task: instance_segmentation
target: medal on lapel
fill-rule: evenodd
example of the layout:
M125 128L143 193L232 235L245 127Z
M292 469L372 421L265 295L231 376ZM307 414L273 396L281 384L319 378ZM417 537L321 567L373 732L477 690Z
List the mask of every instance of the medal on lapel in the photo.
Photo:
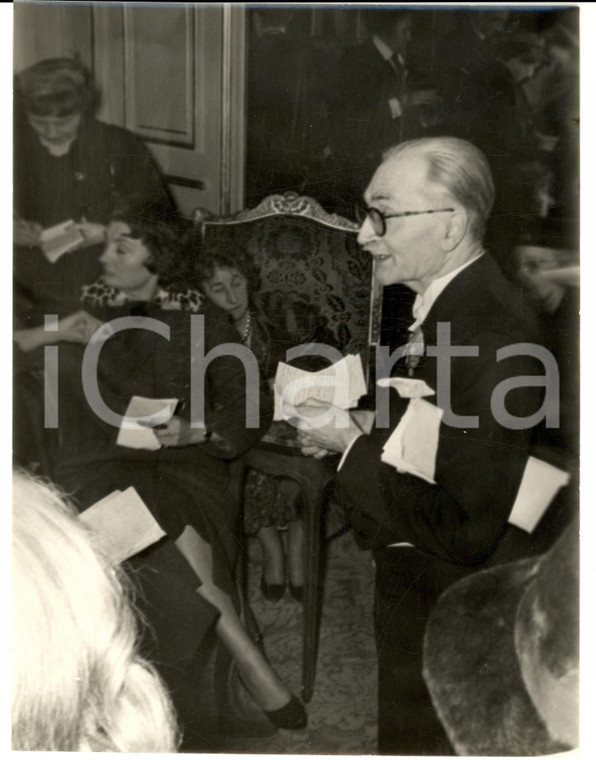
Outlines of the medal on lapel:
M408 369L408 375L412 377L424 353L424 337L421 328L417 327L411 334L406 345L405 358L405 362Z

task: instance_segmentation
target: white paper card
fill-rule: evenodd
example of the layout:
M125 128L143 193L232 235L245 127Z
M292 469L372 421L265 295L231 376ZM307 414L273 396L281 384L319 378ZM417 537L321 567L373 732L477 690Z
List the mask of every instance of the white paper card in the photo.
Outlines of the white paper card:
M568 473L546 462L530 456L527 463L513 508L509 518L510 523L529 533L533 532L560 488L568 484L570 478Z
M388 103L392 119L399 118L402 114L402 110L401 105L399 100L395 98L389 98Z
M394 467L401 473L408 473L421 478L430 483L435 484L436 457L438 448L440 424L443 414L443 410L421 398L412 398L409 403L406 411L395 430L387 441L382 452L381 461Z
M138 449L156 450L160 448L160 444L152 429L154 425L166 423L172 417L178 403L178 399L154 399L137 396L133 396L123 418L116 443L121 446Z
M401 398L408 398L412 399L435 395L435 391L423 380L419 379L397 378L382 378L376 382L381 387L390 387L396 389Z
M96 536L102 550L117 564L136 554L162 538L165 534L133 486L123 491L115 491L80 514L80 520L88 526Z
M309 372L291 366L282 362L278 364L274 385L274 420L288 420L297 416L293 408L310 400L327 405L332 404L341 409L349 409L357 405L358 401L367 391L360 355L348 355L333 365L317 372Z
M45 256L51 263L55 263L62 255L73 248L84 239L83 235L78 229L74 228L74 220L67 220L67 221L46 229L40 234L40 246Z

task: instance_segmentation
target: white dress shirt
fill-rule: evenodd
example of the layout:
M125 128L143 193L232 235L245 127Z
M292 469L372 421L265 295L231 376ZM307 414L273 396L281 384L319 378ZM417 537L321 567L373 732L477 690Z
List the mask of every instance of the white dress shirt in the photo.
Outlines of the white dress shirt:
M434 303L442 292L453 279L461 272L482 256L484 251L480 250L475 256L464 264L443 276L433 280L427 289L421 294L417 294L412 309L415 321L408 328L410 332L414 332L423 323L431 309Z

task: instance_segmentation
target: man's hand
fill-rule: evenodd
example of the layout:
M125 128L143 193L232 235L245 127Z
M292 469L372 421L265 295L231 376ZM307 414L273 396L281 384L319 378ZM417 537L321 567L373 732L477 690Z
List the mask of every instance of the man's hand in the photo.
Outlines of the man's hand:
M316 459L323 459L331 453L328 449L321 448L317 446L310 445L306 445L301 447L302 454L306 456L310 456ZM300 441L302 435L300 432L298 435L298 440Z
M299 429L298 439L303 451L313 449L311 455L321 459L324 455L322 451L342 453L355 438L362 434L362 430L351 417L349 412L332 405L316 405L312 402L299 405L295 408L299 416L292 419L292 424ZM328 419L321 425L321 419L325 415Z
M182 447L200 443L205 441L205 428L192 428L190 423L182 418L174 416L169 420L152 428L162 447Z

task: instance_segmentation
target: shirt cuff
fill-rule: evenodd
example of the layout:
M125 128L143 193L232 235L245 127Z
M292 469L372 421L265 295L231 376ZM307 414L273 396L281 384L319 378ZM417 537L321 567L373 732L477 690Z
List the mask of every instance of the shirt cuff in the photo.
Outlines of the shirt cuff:
M354 444L364 433L361 433L353 439L345 450L343 454L339 464L337 468L337 471L341 470L342 467L350 451Z

